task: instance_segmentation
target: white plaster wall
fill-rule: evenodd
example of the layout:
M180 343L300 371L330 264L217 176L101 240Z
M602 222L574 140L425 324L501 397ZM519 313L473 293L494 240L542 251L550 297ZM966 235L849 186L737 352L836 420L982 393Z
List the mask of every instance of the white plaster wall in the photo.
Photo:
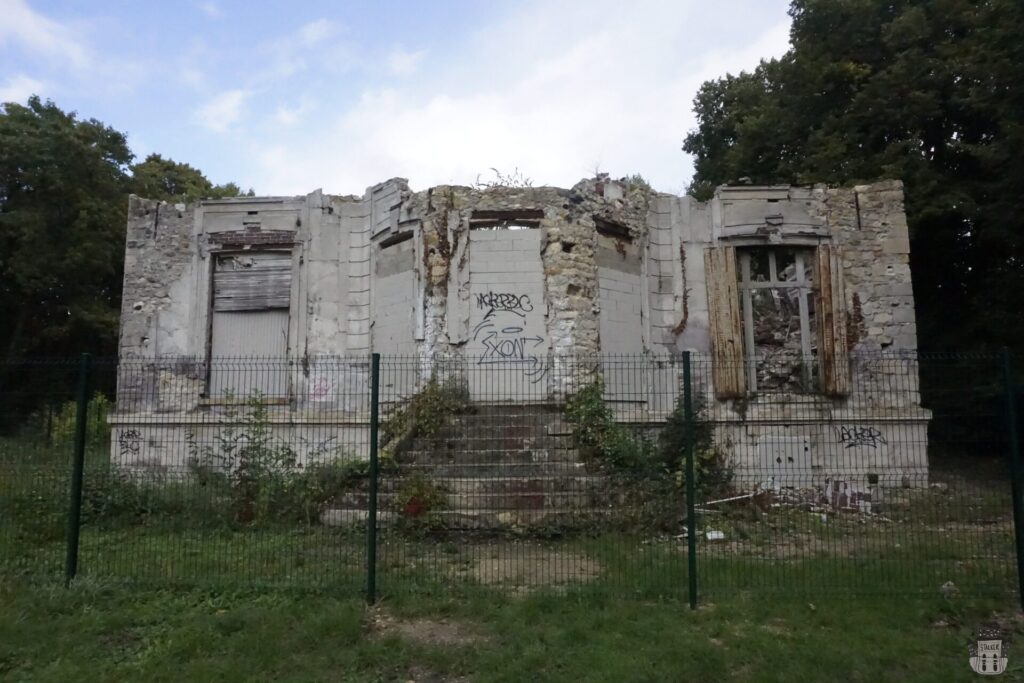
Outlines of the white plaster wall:
M139 414L127 419L111 420L111 462L130 471L145 471L148 477L160 473L172 479L188 475L191 461L197 456L202 460L209 454L218 455L226 434L238 434L243 428L239 421L219 422L214 415L203 421L194 421ZM319 421L299 421L290 416L280 422L272 414L268 419L268 437L274 445L286 445L296 452L299 466L336 459L367 459L369 454L369 422Z
M307 339L305 351L312 355L339 355L345 348L344 281L347 270L347 237L341 227L340 218L328 204L326 208L315 203L309 207L309 246L305 263L304 273L306 280Z
M825 486L827 480L844 481L862 490L868 490L869 475L878 475L879 483L884 487L928 486L927 445L927 420L873 420L854 417L847 421L767 423L748 421L716 425L716 444L726 452L733 467L736 480L741 488L748 490L756 483L798 487ZM786 449L787 441L793 450ZM773 456L766 461L766 453Z
M411 239L383 249L376 245L372 323L373 350L378 353L410 357L415 355L417 350L415 338L416 283L414 269L414 240Z
M547 332L540 231L536 229L515 230L472 230L469 234L470 337L465 350L470 359L469 375L471 396L479 400L544 400L547 396L545 359L550 343Z
M347 354L368 354L370 347L370 228L369 224L370 208L367 202L350 202L341 205L341 230L349 236L347 270L344 276L347 282L347 290L344 309L346 316L342 323L345 333L346 344L344 349Z
M640 361L644 349L643 338L644 320L642 316L644 289L639 248L635 245L609 236L598 235L597 248L600 346L603 358L603 371L606 399L614 401L644 402L647 398L646 389L649 367Z

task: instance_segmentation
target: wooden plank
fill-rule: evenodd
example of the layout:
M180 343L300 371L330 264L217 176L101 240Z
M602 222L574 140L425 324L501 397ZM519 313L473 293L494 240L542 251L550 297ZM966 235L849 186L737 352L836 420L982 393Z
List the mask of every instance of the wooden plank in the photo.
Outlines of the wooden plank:
M214 280L214 311L250 311L276 309L288 309L290 304L292 265L291 255L285 252L270 252L261 254L225 255L217 258Z
M744 344L744 357L748 391L757 392L757 378L756 369L757 357L754 334L752 293L748 287L751 283L751 255L749 250L740 251L741 279L740 286L742 301Z
M807 292L801 291L798 295L798 300L800 320L800 335L802 359L802 375L805 388L811 385L812 366L812 353L810 337L811 333L809 320L810 312ZM795 265L797 281L800 284L806 284L806 266L804 260L805 253L798 250L795 254Z
M742 340L736 267L736 251L734 247L718 247L705 250L705 264L707 280L713 368L713 379L716 398L741 398L745 393L745 383Z
M842 273L841 253L837 246L823 244L817 249L815 278L817 283L819 309L817 313L819 344L818 350L821 375L822 391L828 395L838 396L847 395L850 390L850 378L846 331L845 294Z

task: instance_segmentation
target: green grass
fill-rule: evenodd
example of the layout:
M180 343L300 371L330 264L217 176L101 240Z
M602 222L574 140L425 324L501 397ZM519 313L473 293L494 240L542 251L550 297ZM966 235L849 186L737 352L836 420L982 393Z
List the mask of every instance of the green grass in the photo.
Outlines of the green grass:
M741 593L706 604L693 613L680 601L614 597L586 590L558 594L536 592L514 596L490 589L463 587L438 598L402 593L369 611L356 596L288 591L142 590L83 580L67 590L14 580L0 586L0 680L21 681L323 681L404 681L411 680L536 681L961 681L975 680L966 660L973 630L983 623L998 620L1017 637L1009 650L1011 670L1004 680L1024 675L1024 622L1009 616L1011 604L955 597L912 600L768 600ZM423 639L438 621L464 636L454 641ZM406 628L369 628L381 622Z
M86 525L80 534L79 575L89 579L156 586L235 588L257 586L359 592L366 581L366 540L362 528L278 527L241 530L172 528L138 525L107 529ZM442 592L463 584L499 587L505 590L546 586L560 588L577 585L612 595L686 598L688 564L684 541L674 537L642 538L614 535L543 541L520 538L413 538L385 531L379 536L377 578L382 592ZM864 548L845 536L843 545L787 546L781 536L775 546L730 548L705 541L699 546L697 564L700 593L717 598L743 591L796 596L830 596L931 594L950 580L966 595L1010 596L1016 586L1013 548L1001 535L991 537L991 549L936 535ZM62 576L65 544L61 537L30 544L22 534L0 533L0 574L54 582Z
M383 611L366 611L361 598L366 578L365 530L280 521L237 524L224 501L200 487L178 483L149 490L126 486L95 468L87 479L78 578L69 591L62 588L68 465L56 460L4 466L0 483L0 680L199 680L507 681L844 680L974 680L966 661L972 630L996 618L1022 636L1022 622L1006 617L1016 605L1016 580L1008 499L999 486L893 492L881 518L849 514L826 515L799 507L736 506L700 516L700 528L722 530L726 540L699 542L700 610L687 609L687 542L676 535L604 533L563 538L433 536L386 529L380 535L377 579ZM456 643L417 640L403 628L370 629L373 623L404 624L410 628L441 621L475 636ZM1024 637L1009 648L1014 674L1024 680ZM938 587L954 581L960 593L943 599Z

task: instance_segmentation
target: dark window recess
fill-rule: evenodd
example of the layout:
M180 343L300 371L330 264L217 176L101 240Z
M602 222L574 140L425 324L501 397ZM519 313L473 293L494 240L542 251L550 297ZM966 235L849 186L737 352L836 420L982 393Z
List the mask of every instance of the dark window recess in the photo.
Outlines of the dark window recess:
M414 232L411 230L406 230L387 237L379 242L380 246L383 249L393 246L412 239Z
M606 236L624 240L632 243L632 235L628 227L620 223L611 220L604 217L595 215L593 218L598 233Z
M545 214L542 209L507 209L503 210L474 210L470 219L470 229L527 229L538 228Z

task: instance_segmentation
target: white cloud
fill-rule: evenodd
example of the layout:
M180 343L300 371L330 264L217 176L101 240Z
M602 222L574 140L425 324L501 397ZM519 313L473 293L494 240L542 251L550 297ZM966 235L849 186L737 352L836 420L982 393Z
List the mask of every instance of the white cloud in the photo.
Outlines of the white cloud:
M98 25L91 21L60 22L32 9L24 0L0 0L0 48L10 47L35 60L33 67L44 71L52 82L58 84L62 92L82 92L123 95L144 81L153 63L150 56L123 59L114 55L109 45L98 51L89 43Z
M275 124L288 127L296 125L306 117L315 107L314 102L308 98L302 98L298 105L290 106L282 104L277 107L271 118L271 122Z
M194 112L192 121L197 124L216 132L224 132L239 120L244 104L250 93L246 91L237 89L223 92L211 99Z
M400 49L396 49L389 54L386 60L389 72L396 76L404 77L413 75L418 69L426 54L425 50L411 52Z
M44 95L48 89L47 84L36 79L21 74L9 78L2 84L0 84L0 103L13 102L23 103L30 95Z
M188 65L182 65L177 72L177 80L184 85L188 86L195 89L201 88L206 82L206 77L204 72L200 69L194 66Z
M65 62L76 68L87 68L93 60L89 51L77 38L73 30L32 10L24 0L0 0L0 14L3 18L0 22L0 46L10 43L17 44L29 51Z
M209 17L215 19L219 19L223 17L224 13L220 6L216 3L211 1L200 2L195 5L198 9Z
M263 44L259 49L265 62L262 67L256 67L254 71L259 78L267 80L277 80L287 78L306 70L310 56L332 51L336 48L334 41L328 42L328 38L336 37L341 28L335 23L325 18L321 18L309 22L287 35Z
M273 159L254 157L259 172L246 182L275 193L303 192L322 185L328 191L349 193L394 175L408 178L415 189L446 182L469 183L493 166L505 172L516 167L539 184L569 185L598 168L616 175L641 173L659 190L682 192L693 167L680 148L685 135L695 124L691 103L702 81L757 66L759 59L780 55L787 49L789 24L785 0L775 0L777 11L766 12L763 0L727 3L711 8L698 0L667 3L636 1L627 13L613 0L590 0L582 12L580 4L535 1L468 39L444 68L431 68L426 77L365 90L326 130L276 148ZM742 3L762 16L740 21Z
M307 47L314 47L336 32L337 26L332 22L324 17L304 24L298 32L298 36L302 44Z
M209 92L208 87L210 79L208 71L218 63L218 56L202 38L193 38L167 65L167 73L179 83L197 91Z

